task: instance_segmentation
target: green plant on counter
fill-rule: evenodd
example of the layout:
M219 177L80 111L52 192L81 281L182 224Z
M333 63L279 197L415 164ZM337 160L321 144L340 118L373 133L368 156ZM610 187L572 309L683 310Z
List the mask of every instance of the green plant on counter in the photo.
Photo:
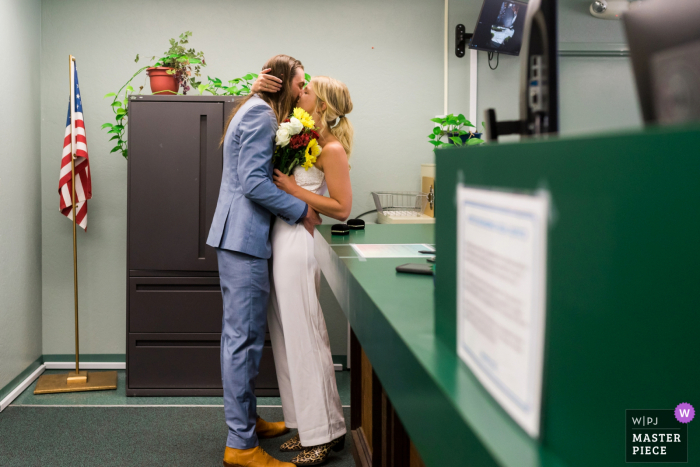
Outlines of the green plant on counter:
M450 114L444 117L437 117L430 120L438 125L433 128L432 134L428 135L429 143L436 147L453 146L469 146L483 144L483 140L479 138L480 133L476 133L464 128L476 128L463 114L456 115ZM442 141L444 136L448 141Z

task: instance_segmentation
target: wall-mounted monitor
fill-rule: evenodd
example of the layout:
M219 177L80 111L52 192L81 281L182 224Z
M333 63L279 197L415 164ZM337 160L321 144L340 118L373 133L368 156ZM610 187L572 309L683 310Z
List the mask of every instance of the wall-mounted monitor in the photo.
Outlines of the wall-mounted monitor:
M513 0L484 0L480 15L472 38L469 44L470 49L514 55L519 55L522 43L527 7L527 3Z

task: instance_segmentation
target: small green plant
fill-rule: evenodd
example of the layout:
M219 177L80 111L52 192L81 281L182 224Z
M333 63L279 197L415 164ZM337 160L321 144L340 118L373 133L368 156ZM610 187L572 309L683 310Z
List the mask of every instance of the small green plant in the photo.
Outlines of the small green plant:
M433 128L433 132L428 137L429 143L436 147L451 146L470 146L485 143L482 139L478 138L474 132L464 129L469 127L476 128L463 114L456 115L450 114L444 117L437 117L430 120L438 125ZM448 141L442 141L444 136Z

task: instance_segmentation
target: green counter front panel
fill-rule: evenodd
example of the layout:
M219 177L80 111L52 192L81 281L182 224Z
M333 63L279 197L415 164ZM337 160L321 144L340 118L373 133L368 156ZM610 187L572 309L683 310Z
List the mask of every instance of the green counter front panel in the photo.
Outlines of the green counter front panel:
M547 315L543 391L541 448L572 466L622 465L625 461L625 409L674 409L681 401L700 406L700 128L655 129L630 134L438 150L436 160L440 191L436 193L436 246L437 252L436 311L436 332L439 342L456 352L457 235L455 195L457 185L528 193L546 189L551 197L551 220L548 234ZM700 465L700 420L689 423L689 465Z
M396 266L406 263L427 263L423 258L360 259L351 248L349 244L367 244L434 243L434 225L384 225L368 224L365 231L351 231L348 236L332 236L329 225L319 226L315 238L315 255L329 284L401 421L427 467L561 467L565 464L521 430L490 396L457 356L453 348L448 348L436 339L434 285L432 276L396 273Z

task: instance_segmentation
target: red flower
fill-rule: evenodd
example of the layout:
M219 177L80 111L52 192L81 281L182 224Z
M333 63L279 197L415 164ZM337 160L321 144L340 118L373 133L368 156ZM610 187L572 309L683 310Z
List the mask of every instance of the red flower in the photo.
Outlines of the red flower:
M320 139L320 135L314 130L310 130L310 132L314 139Z
M303 134L298 134L291 137L290 142L290 147L294 149L302 148L307 146L310 140L310 136L306 133L301 133Z

